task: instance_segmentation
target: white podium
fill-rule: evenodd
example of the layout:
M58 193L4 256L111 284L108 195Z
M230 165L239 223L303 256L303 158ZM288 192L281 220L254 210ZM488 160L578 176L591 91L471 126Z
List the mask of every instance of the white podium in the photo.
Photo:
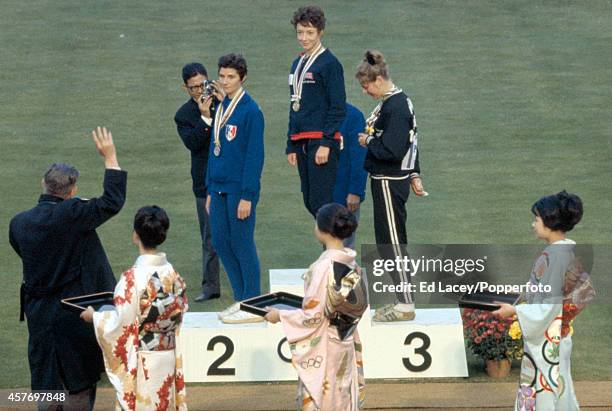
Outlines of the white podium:
M205 312L186 313L177 347L182 352L185 378L186 382L274 381L295 380L297 375L290 362L290 352L279 324L262 323L233 325L223 324L217 317L217 313ZM441 309L417 309L415 320L407 322L381 323L371 321L373 310L365 313L358 327L363 346L365 376L369 379L455 377L468 377L461 318L459 308ZM281 270L270 270L270 292L284 291L303 296L303 281L301 276L307 269L285 269Z

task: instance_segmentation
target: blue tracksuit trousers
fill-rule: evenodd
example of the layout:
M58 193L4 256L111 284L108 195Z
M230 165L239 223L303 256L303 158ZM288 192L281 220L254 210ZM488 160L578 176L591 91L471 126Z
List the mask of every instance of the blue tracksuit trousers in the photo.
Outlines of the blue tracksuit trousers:
M256 217L255 211L257 202L252 202L251 214L246 220L238 220L237 211L240 200L240 194L211 192L210 221L213 246L220 258L229 278L233 291L235 301L239 301L260 295L260 266L254 239L254 233Z

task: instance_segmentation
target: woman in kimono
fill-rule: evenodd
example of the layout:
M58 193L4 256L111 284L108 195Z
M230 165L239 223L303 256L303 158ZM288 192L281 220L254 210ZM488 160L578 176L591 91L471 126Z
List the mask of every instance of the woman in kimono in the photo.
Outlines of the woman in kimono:
M80 317L87 322L93 322L96 336L103 353L106 371L109 379L117 392L115 410L186 410L185 387L182 370L182 359L175 351L176 340L184 313L188 309L184 281L167 260L165 253L157 252L157 247L165 241L169 223L168 216L162 208L155 206L146 206L137 211L134 222L133 242L138 246L140 254L133 267L122 274L114 293L114 306L104 306L98 312L89 306Z
M327 249L304 275L305 294L301 310L281 310L269 308L265 319L272 323L281 322L292 353L292 363L298 373L299 380L296 406L298 410L355 411L362 408L364 396L364 382L361 344L356 328L358 322L367 306L367 296L363 278L355 260L356 252L343 246L343 240L351 235L357 227L357 222L353 214L344 206L337 204L329 204L320 208L316 217L315 236Z
M579 406L575 394L570 371L570 359L572 348L572 320L584 307L594 294L588 275L582 272L573 252L575 242L566 237L566 232L570 231L581 219L583 212L582 202L578 196L563 191L557 194L543 197L531 207L536 219L532 225L535 235L548 244L533 266L529 282L533 285L551 286L550 292L545 292L527 294L525 303L515 306L504 304L493 313L504 319L516 314L521 329L524 346L524 352L515 409L523 411L544 410L578 410Z

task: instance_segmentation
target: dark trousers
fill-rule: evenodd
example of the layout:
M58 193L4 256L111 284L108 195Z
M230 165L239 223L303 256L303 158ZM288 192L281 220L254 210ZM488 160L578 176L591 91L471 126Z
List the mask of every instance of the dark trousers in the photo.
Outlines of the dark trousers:
M212 192L211 197L210 213L212 238L213 244L220 257L229 278L233 291L235 301L239 301L260 295L260 265L254 239L254 233L256 217L256 201L252 201L250 216L243 220L237 219L237 211L240 200L240 194L221 194Z
M410 179L395 180L385 179L377 179L371 178L371 185L372 198L374 211L374 222L376 243L382 258L394 260L398 257L402 259L408 255L406 248L407 241L406 224L407 215L405 206L410 190ZM404 270L389 271L394 285L411 282L410 273ZM399 303L413 303L413 298L408 291L395 293Z
M336 175L338 163L338 148L334 146L330 148L329 158L327 164L317 165L315 161L316 152L320 146L318 140L306 140L296 145L297 162L301 183L301 188L304 203L308 211L315 217L317 212L321 206L333 202L333 192L336 180Z
M212 293L220 293L219 275L220 269L219 257L213 247L211 233L209 217L206 211L206 198L196 197L196 205L202 243L202 290Z

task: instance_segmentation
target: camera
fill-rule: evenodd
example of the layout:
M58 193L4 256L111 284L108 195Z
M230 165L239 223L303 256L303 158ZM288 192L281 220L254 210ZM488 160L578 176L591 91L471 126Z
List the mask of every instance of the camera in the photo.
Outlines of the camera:
M203 83L203 92L200 98L202 102L211 95L212 95L215 90L214 85L215 81L209 80L205 80Z

